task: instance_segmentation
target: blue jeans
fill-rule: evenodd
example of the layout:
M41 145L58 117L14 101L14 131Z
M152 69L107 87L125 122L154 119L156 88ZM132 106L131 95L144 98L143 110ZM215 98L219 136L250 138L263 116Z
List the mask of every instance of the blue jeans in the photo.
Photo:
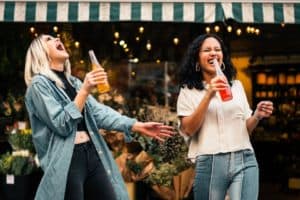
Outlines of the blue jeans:
M195 174L196 172L195 179L193 188L194 190L194 200L224 200L227 193L230 197L230 200L258 200L259 174L257 161L254 153L250 150L243 150L241 151L234 152L215 154L217 155L201 155L197 157L196 161Z

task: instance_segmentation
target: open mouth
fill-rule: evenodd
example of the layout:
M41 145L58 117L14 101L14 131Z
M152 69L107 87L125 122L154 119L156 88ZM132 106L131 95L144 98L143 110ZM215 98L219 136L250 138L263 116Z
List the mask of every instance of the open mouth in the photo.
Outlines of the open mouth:
M57 50L64 51L64 48L62 44L58 44L56 47Z

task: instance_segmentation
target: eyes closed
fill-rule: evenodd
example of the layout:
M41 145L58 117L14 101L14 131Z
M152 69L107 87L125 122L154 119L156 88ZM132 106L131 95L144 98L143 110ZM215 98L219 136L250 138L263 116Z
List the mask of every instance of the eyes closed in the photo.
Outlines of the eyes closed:
M222 49L220 48L213 48L215 49L210 48L206 48L202 50L200 50L200 52L209 53L213 51L218 52L222 52Z

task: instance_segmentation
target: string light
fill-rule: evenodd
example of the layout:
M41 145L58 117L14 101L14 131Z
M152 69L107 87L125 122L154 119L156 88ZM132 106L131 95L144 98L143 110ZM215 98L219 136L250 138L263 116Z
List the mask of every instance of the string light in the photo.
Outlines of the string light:
M56 34L58 31L58 27L57 26L53 26L53 30Z
M30 27L30 32L33 33L35 32L35 28L34 27Z
M135 39L138 43L140 41L140 37L137 36Z
M144 31L144 27L142 26L140 27L139 28L139 33L141 33L141 35Z
M249 26L247 26L246 31L248 33L252 32L251 31L251 27Z
M210 27L206 27L206 29L205 27L206 33L210 33Z
M122 39L119 43L120 46L123 46L125 43L124 39L123 41Z
M119 32L116 31L114 34L114 38L117 39L119 39Z
M227 26L227 30L230 34L232 31L232 26L228 25L230 26Z
M149 52L151 50L152 46L150 42L150 40L148 40L146 46L146 48Z
M74 44L76 48L79 48L80 44L81 43L77 41L76 40Z
M239 36L242 34L242 30L239 28L236 30L236 34Z
M173 41L174 45L178 45L179 43L179 38L175 37L174 39L173 37Z
M220 30L220 28L217 24L214 28L215 32L219 32Z

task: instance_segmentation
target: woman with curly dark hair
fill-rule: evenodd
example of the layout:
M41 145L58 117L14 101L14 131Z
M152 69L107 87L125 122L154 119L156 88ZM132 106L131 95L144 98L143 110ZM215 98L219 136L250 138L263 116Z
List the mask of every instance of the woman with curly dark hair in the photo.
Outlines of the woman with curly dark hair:
M181 68L180 75L180 91L177 103L177 111L180 121L180 129L182 134L188 139L189 145L188 157L196 163L195 171L196 173L194 183L194 198L197 200L224 200L227 192L231 200L250 200L258 198L258 185L259 177L258 166L254 152L250 141L249 136L262 118L268 117L272 114L273 108L273 103L269 101L262 101L258 103L254 114L250 107L243 87L240 81L235 80L236 75L236 71L231 62L230 56L224 45L223 41L217 35L211 34L205 34L199 36L190 44ZM225 101L221 99L220 92L226 89L231 90L232 97ZM224 75L218 75L216 70L219 66L222 70Z

